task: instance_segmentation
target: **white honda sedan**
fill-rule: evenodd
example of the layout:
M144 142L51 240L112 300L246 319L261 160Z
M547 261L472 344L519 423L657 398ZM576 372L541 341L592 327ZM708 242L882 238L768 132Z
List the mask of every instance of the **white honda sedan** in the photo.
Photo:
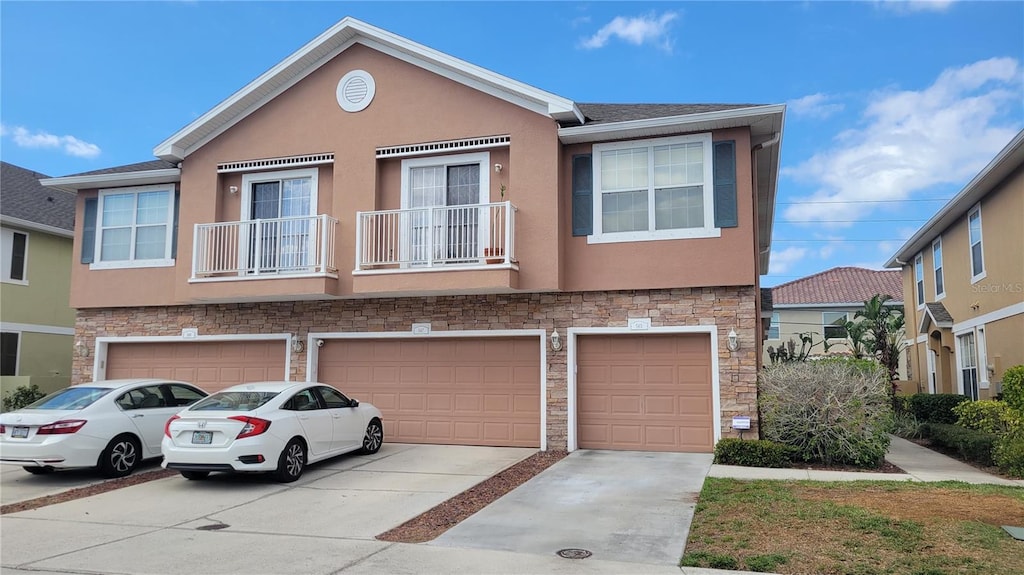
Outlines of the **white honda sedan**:
M376 453L384 442L381 412L370 404L348 398L335 388L315 382L262 382L237 385L213 394L179 413L168 421L162 443L163 467L178 471L189 480L205 479L213 471L238 472L272 472L280 482L289 482L298 480L307 464L357 450L369 454Z
M160 445L166 421L185 406L205 397L208 393L186 382L151 379L125 379L93 382L69 387L49 395L21 409L0 415L0 463L23 466L26 471L35 474L51 473L56 469L96 467L105 477L121 477L129 475L143 459L161 456Z

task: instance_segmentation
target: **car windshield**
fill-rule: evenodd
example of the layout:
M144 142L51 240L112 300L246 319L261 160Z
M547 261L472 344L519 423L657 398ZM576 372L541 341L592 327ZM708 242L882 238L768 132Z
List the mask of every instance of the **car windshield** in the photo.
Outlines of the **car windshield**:
M216 393L191 406L190 411L249 411L257 409L279 394L276 392L241 391L227 391Z
M25 407L24 409L63 410L76 410L85 408L113 390L111 388L89 387L72 386L49 395Z

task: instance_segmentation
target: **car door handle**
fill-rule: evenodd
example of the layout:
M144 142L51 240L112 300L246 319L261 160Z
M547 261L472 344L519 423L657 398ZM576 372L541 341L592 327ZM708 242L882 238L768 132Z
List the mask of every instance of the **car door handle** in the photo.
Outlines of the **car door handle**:
M144 414L134 414L133 413L132 418L139 418L144 417Z
M299 419L302 420L307 420L310 418L307 416L300 416Z

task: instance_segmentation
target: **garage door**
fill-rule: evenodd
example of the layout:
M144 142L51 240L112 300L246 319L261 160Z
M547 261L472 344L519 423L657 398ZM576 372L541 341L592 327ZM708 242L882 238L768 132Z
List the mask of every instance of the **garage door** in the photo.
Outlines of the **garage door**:
M267 341L181 342L167 343L111 343L107 347L106 379L155 377L191 382L210 392L241 383L258 381L286 379L285 368L286 346L283 340Z
M710 336L705 334L679 335L590 335L578 337L577 408L579 447L589 449L698 452L711 452L714 445L710 356Z
M352 397L371 402L383 412L386 440L396 442L471 445L540 447L540 352L538 338L485 338L468 339L456 338L364 340L327 340L319 351L318 380L337 386Z

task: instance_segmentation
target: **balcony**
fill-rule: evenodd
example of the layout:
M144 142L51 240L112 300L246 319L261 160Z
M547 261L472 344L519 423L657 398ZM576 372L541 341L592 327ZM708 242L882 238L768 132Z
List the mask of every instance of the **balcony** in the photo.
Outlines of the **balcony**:
M499 293L515 290L518 284L518 263L515 253L515 223L516 207L509 202L362 212L357 213L355 266L353 288L355 293L391 295L466 293Z
M338 220L326 215L319 215L198 224L194 227L191 282L198 282L310 277L337 277L335 250Z

